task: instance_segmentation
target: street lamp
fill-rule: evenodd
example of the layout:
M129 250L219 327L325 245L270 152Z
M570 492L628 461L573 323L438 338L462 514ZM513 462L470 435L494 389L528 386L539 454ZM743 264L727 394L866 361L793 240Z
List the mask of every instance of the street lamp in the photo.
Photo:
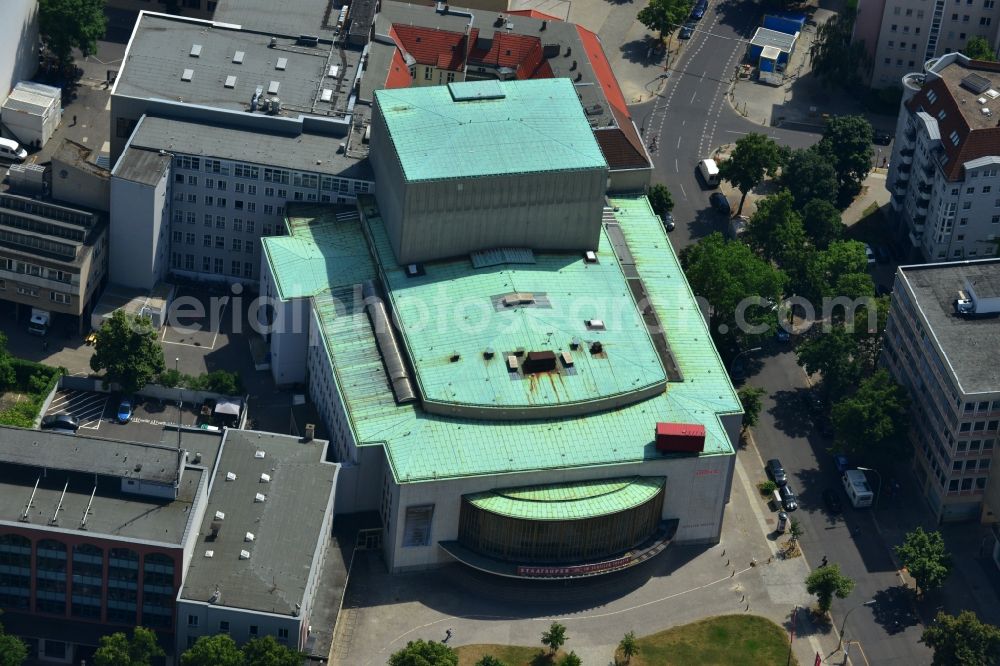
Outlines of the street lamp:
M876 470L871 468L863 467L857 467L858 470L864 471L868 471L872 472L876 474L878 478L878 482L875 495L874 508L877 509L878 507L878 502L880 494L880 490L882 482L881 474Z
M737 360L742 356L751 353L761 351L762 347L758 346L753 348L747 349L738 353L733 359L730 366L730 372L732 372Z
M838 649L839 650L843 649L844 639L844 634L848 618L853 611L863 606L873 606L877 602L873 599L862 603L850 609L846 614L842 623L839 640Z
M178 381L178 398L179 398L177 407L178 409L177 436L177 443L178 453L181 449L181 432L182 410L182 390L180 386L179 376L179 357L175 357L175 374Z

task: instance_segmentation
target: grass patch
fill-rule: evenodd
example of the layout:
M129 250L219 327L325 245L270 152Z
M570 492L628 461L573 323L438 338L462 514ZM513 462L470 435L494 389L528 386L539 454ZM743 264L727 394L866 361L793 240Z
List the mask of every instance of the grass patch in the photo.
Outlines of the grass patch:
M880 206L877 202L873 202L862 211L861 219L865 218L879 210Z
M0 399L0 424L28 428L33 427L44 400L56 383L64 370L21 359L9 358L3 361L5 372L5 382L9 380L11 385Z
M631 663L636 666L685 666L691 664L702 666L752 666L785 663L788 655L788 634L780 626L763 617L748 615L730 615L711 618L647 636L639 639L640 653ZM798 663L792 655L791 664Z
M532 647L489 644L472 644L456 647L455 651L459 657L459 666L472 666L484 656L490 655L511 666L548 666L555 663L565 654L562 650L553 658L542 647Z

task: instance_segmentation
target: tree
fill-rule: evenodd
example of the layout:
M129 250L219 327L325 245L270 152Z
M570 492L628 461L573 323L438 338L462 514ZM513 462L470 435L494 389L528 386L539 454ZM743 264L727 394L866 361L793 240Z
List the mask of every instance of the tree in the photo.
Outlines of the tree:
M967 56L971 59L991 62L995 62L997 58L988 40L981 36L975 36L969 39L963 52Z
M740 190L742 194L736 215L741 214L748 192L758 185L766 176L773 176L782 164L784 156L782 148L772 139L758 133L750 133L738 139L730 157L719 165L720 177L730 182Z
M152 378L164 370L165 366L162 349L157 343L155 331L149 318L145 317L132 317L117 309L111 317L104 322L96 334L95 352L90 361L91 368L96 372L105 370L105 382L117 383L126 395L131 395L147 384Z
M618 649L624 659L626 664L630 663L632 657L636 656L640 650L634 631L628 631L619 642Z
M821 373L824 389L830 398L837 399L847 394L861 379L863 375L861 367L856 358L857 343L851 332L841 327L836 327L819 335L813 335L802 341L796 348L797 362L810 374Z
M388 661L388 666L458 666L458 657L454 650L442 642L417 640L408 642L406 647L391 655Z
M582 666L582 660L572 651L568 654L563 656L558 662L558 666Z
M853 29L857 14L856 3L853 7L849 4L845 9L818 27L815 40L810 50L812 70L826 85L849 88L862 84L862 73L868 70L871 64L870 59L866 52L864 40L853 41Z
M920 640L934 650L932 666L994 666L1000 662L1000 627L981 622L973 611L963 611L957 616L952 616L940 611L933 625L926 627Z
M742 388L738 391L738 396L744 411L742 422L742 427L744 431L748 428L757 425L762 405L762 397L766 393L764 389L747 385Z
M490 655L484 655L481 659L476 662L474 666L508 666L506 663L497 658Z
M652 30L658 31L661 39L672 32L686 20L692 9L692 0L650 0L648 5L639 11L637 17L640 23Z
M854 581L842 574L838 565L832 564L815 569L805 578L807 593L816 595L819 609L822 613L829 612L833 596L842 599L846 598L853 589L855 585Z
M790 522L789 529L790 540L795 543L804 535L805 531L801 524L801 522L793 518Z
M884 462L906 457L908 451L909 399L903 387L894 381L885 369L880 369L871 376L863 380L855 393L835 403L832 408L831 419L835 432L834 449L849 454L869 456Z
M655 214L662 218L673 209L674 205L671 195L667 187L661 184L657 184L650 187L647 196Z
M904 543L895 547L893 551L916 582L919 594L940 586L951 572L952 560L946 549L942 535L939 531L925 532L920 526L904 536Z
M871 170L874 154L872 146L873 127L865 117L857 115L832 118L827 124L823 136L818 145L819 151L829 159L834 166L838 178L840 202L847 202L861 190L861 186Z
M796 210L793 198L786 189L778 193L764 198L758 202L757 209L747 226L744 236L747 242L767 260L776 262L796 283L805 273L809 256L807 241L801 218Z
M720 233L713 233L695 244L684 249L680 256L689 282L695 293L707 300L711 307L713 331L719 331L722 325L735 336L740 330L736 324L737 305L749 298L757 298L779 300L787 278L781 271L757 257L747 245L741 242L725 240ZM752 325L764 324L768 326L767 332L771 331L774 324L773 316L767 307L749 307L744 312L745 322Z
M554 654L563 646L568 639L565 626L557 622L553 622L550 626L548 630L542 633L541 640L542 644L549 648L550 653Z
M792 193L797 209L801 209L809 202L815 199L825 200L832 204L836 203L839 187L836 170L827 157L820 153L815 147L791 151L781 172L780 184Z
M28 658L28 650L26 644L20 639L16 637L5 633L1 624L0 626L0 666L20 666Z
M181 655L181 666L243 666L244 656L235 642L228 634L219 634L199 637L195 643Z
M255 638L251 640L242 647L243 661L243 666L300 666L303 661L303 655L298 652L278 643L274 637L269 635L262 638Z
M100 646L94 654L93 658L95 666L150 666L152 658L165 656L164 652L157 642L156 635L152 630L137 625L129 638L123 631L101 637Z
M802 290L816 300L826 297L834 298L843 295L837 289L837 285L846 274L861 274L867 277L869 284L872 280L867 272L867 261L864 244L854 240L832 241L825 249L812 255L807 271L807 283Z
M73 62L72 48L78 48L85 57L96 52L96 42L105 34L106 22L104 11L105 0L39 0L39 29L41 37L47 47L57 59L62 68Z
M16 382L16 373L13 366L12 357L7 348L7 336L0 331L0 389L11 388Z
M844 229L839 210L829 201L825 199L812 199L806 203L802 210L803 227L813 246L819 250L826 250L831 243L838 240L842 237Z

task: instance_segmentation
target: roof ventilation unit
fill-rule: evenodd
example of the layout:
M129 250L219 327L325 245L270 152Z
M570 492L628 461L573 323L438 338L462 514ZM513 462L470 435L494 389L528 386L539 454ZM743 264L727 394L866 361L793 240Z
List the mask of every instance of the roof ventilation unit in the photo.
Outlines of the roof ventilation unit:
M232 62L235 64L243 64L245 57L245 51L236 51L233 57Z
M194 57L196 58L200 57L202 50L202 45L198 44L193 44L191 48L189 53L190 57Z
M235 473L231 472L227 472L226 477L226 481L233 481L237 480L237 476Z
M254 533L248 531L248 532L245 533L244 541L249 543L254 541L255 537Z
M254 458L257 459L261 459L265 458L266 454L264 450L258 450L260 449L256 450L255 451Z
M287 66L287 58L278 58L275 67L276 70L285 70Z
M564 366L568 368L573 367L574 363L572 355L569 351L561 351L560 356Z
M491 347L487 347L483 352L483 358L487 360L492 359L495 355L495 350Z
M235 87L237 81L237 77L233 75L227 75L224 85L227 88L231 89Z
M979 95L990 89L991 83L988 78L975 74L970 74L961 79L960 86L977 95Z
M225 513L221 511L216 511L215 514L215 519L219 521L223 521L225 518Z
M317 36L309 35L300 35L298 38L298 45L310 46L314 47L318 45L319 39Z
M461 356L458 352L454 352L449 358L450 362L454 363L460 360Z
M184 69L181 77L182 81L190 82L193 78L194 70L192 69Z
M254 499L255 503L262 503L266 501L266 497L267 496L262 493L256 493Z
M271 477L269 474L265 473L261 473L260 478L260 483L268 483L271 481Z
M597 263L597 254L593 251L587 251L584 255L585 263Z
M240 550L239 559L242 560L246 560L250 558L250 552L247 550Z
M326 102L330 102L332 99L333 90L324 88L321 93L321 101Z
M268 94L274 95L277 94L280 86L280 82L272 80L269 84L267 90Z
M410 376L409 371L394 333L393 326L384 302L380 297L374 280L366 280L362 287L362 297L375 335L377 347L385 365L388 377L397 403L403 404L415 401L417 397Z
M586 327L590 330L605 330L605 324L603 320L594 318L596 319L591 319L585 320Z
M511 354L506 357L508 370L510 372L517 372L518 368L519 368L518 359L516 355Z
M213 558L214 556L214 550L206 550L204 553L204 557L207 558Z
M277 45L277 37L273 36L270 39L269 44L269 48L275 48Z
M333 78L337 78L339 73L340 67L339 65L330 65L328 71L328 76Z
M596 341L590 344L590 350L591 354L595 355L603 353L603 347L602 342Z
M526 374L533 374L546 372L550 372L556 369L556 356L554 352L550 351L540 351L536 352L529 352L523 364L523 369Z

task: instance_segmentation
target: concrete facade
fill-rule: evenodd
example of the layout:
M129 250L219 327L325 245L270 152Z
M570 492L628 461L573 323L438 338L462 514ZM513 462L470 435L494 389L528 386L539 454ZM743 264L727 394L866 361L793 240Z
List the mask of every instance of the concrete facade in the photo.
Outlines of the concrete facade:
M38 47L39 43L38 22L38 0L6 0L3 4L3 20L0 26L0 88L0 104L4 101L18 81L30 79L34 74L38 66Z
M166 275L168 242L167 223L170 218L169 179L168 158L156 165L150 164L140 181L127 179L117 168L113 170L110 191L111 202L110 257L109 273L111 282L143 289L151 289Z
M911 74L904 78L904 95L897 122L896 133L886 183L892 197L890 201L896 220L896 236L912 260L937 261L993 256L998 251L994 240L1000 236L1000 151L992 139L1000 133L992 116L1000 107L988 90L1000 89L1000 73L991 65L973 62L961 54L951 54L930 62L925 75ZM971 75L980 77L987 89L975 94L962 85L962 80Z

